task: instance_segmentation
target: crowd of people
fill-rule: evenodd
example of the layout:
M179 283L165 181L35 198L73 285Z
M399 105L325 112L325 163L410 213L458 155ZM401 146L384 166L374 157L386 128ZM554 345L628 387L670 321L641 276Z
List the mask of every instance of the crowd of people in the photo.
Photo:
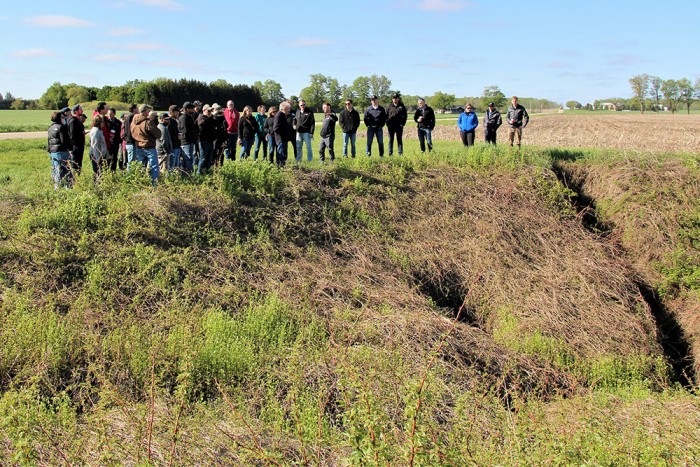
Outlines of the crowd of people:
M173 105L159 115L147 104L133 105L118 118L116 110L101 101L94 109L89 131L85 127L87 118L80 104L52 113L48 136L48 150L52 163L52 176L55 187L71 185L74 177L82 172L85 147L89 140L88 153L95 178L105 171L125 170L138 163L147 168L154 184L161 173L204 173L214 166L222 166L225 160L236 160L237 147L241 147L239 159L267 160L280 166L286 165L290 141L296 162L302 162L302 150L306 145L307 161L313 161L312 142L316 125L314 113L306 105L304 99L299 99L297 111L292 111L293 101L286 100L268 110L260 104L255 115L250 105L239 112L230 99L224 108L216 103L203 105L200 101L186 102L181 106ZM388 154L393 156L395 140L398 155L403 155L403 130L408 118L408 110L397 92L386 109L379 103L379 96L373 95L362 119L367 129L366 155L371 156L373 143L376 138L379 156L384 156L384 126L388 132ZM360 123L360 116L351 99L345 99L343 110L337 116L327 101L322 104L323 114L318 152L320 160L326 162L326 150L331 161L335 160L334 144L336 123L340 126L343 136L342 156L356 157L356 136ZM422 154L433 149L432 132L435 126L435 112L421 97L413 116ZM509 128L508 136L510 144L520 146L523 128L528 124L530 116L514 95L506 117ZM468 103L456 121L464 146L473 146L479 121L472 105ZM502 122L501 113L490 102L484 117L484 141L496 145L496 133Z

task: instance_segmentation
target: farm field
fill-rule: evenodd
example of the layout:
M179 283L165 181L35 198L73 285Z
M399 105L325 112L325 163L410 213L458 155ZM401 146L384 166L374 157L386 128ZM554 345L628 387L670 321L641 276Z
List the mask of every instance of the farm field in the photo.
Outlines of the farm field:
M434 153L421 157L412 123L408 122L404 157L365 158L363 133L358 139L358 158L293 165L281 170L263 163L230 163L206 176L169 177L153 188L144 170L108 175L94 183L89 167L72 190L52 190L44 139L0 141L0 459L12 464L269 465L695 465L700 463L700 400L697 393L700 356L700 154L686 141L696 136L700 119L664 117L647 127L646 116L543 115L532 118L520 153L505 146L463 148L450 124L437 126ZM663 153L645 149L640 143L652 128ZM581 124L597 145L575 145ZM689 134L660 132L678 121Z
M612 114L551 114L534 116L523 133L524 144L546 147L581 148L593 148L654 153L683 152L700 152L700 115L670 114L659 115L647 113L643 115L628 113L614 113ZM459 141L459 134L455 124L453 131L443 125L437 127L435 132L436 138ZM507 125L504 124L498 131L498 142L503 143L507 142ZM477 132L483 141L483 135L477 127Z

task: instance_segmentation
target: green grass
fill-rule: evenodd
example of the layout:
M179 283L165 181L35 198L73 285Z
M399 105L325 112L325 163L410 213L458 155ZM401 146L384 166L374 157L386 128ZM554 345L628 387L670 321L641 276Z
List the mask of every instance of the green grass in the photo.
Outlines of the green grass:
M5 208L0 216L0 451L11 464L205 464L406 465L411 457L416 465L559 465L694 464L700 459L700 403L694 392L664 385L666 364L634 355L584 358L559 338L537 330L525 333L506 307L495 319L494 329L473 331L477 336L490 335L501 354L461 360L460 336L437 353L450 311L422 304L420 296L397 301L377 297L383 286L410 282L410 270L420 261L394 243L417 218L432 213L410 211L413 204L435 196L450 210L455 189L480 177L513 176L513 182L483 190L504 197L533 188L541 210L572 219L571 207L562 203L570 194L549 171L555 158L577 157L545 148L462 147L461 143L436 141L433 155L420 155L417 140L407 140L404 157L365 157L363 138L356 159L338 159L335 164L304 163L281 170L262 162L229 163L206 177L171 177L152 188L145 170L104 176L95 184L88 168L73 190L53 190L43 140L0 141L0 204ZM561 377L562 392L540 393L517 378L533 368L543 370L542 385ZM337 262L359 265L340 277L333 269ZM426 320L419 335L401 317ZM494 362L510 352L517 355L504 370ZM688 220L688 242L696 242L694 218ZM495 235L499 231L487 222L479 228ZM495 280L486 270L476 283ZM340 155L343 142L338 132L335 152ZM467 260L463 251L452 259L458 264ZM471 324L459 325L467 338ZM540 366L519 367L524 360Z

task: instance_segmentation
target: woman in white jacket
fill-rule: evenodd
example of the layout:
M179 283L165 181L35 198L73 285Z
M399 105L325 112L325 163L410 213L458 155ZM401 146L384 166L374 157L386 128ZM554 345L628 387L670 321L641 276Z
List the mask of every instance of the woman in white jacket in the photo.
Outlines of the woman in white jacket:
M95 177L99 176L101 173L101 167L107 163L108 150L102 129L103 117L100 115L96 115L93 119L92 127L89 133L90 141L90 147L89 154Z

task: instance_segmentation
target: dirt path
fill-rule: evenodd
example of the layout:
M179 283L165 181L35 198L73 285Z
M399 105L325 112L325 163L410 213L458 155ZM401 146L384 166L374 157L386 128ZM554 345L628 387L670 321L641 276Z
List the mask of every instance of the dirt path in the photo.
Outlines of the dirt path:
M18 132L0 133L0 140L19 139L28 139L43 138L47 136L47 131L40 131L38 132Z

